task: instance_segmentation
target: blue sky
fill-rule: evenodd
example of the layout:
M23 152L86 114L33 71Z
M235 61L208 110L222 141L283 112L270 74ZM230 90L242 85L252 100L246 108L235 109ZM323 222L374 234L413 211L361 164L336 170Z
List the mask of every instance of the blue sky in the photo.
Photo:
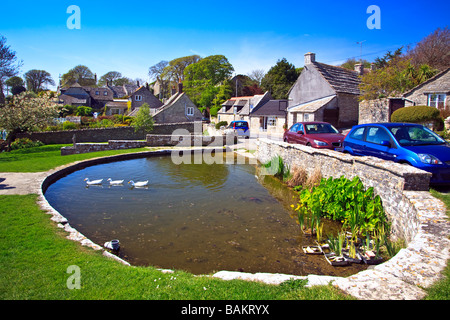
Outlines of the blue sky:
M48 70L57 83L59 75L80 64L86 65L99 77L109 71L118 71L130 78L139 78L149 81L148 68L162 60L168 60L194 54L205 56L219 54L225 55L233 65L236 73L246 74L252 70L261 69L267 71L280 59L285 58L297 67L302 67L305 52L315 52L317 61L335 65L342 63L348 58L360 56L360 45L356 43L363 40L362 57L370 61L402 46L413 45L438 28L443 28L449 25L450 0L408 1L383 0L337 1L266 0L188 1L83 1L79 0L63 1L24 1L19 3L5 0L1 4L0 35L7 37L7 43L24 62L21 75L31 69ZM66 23L71 14L65 12L70 5L78 5L81 11L81 30L69 30ZM381 29L369 29L366 23L372 14L366 12L370 4L380 7Z

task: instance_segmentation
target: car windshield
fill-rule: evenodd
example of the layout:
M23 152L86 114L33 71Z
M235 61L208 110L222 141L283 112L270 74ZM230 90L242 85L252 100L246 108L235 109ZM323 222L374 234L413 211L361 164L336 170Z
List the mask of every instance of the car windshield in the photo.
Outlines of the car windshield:
M400 145L405 146L430 145L434 145L443 144L447 143L443 139L433 132L426 127L412 126L395 126L388 128L391 132Z
M239 121L241 122L235 122L230 124L230 127L233 128L233 127L236 128L247 128L248 126L247 122L243 121Z
M330 124L323 124L319 123L317 124L305 124L305 129L306 133L311 134L331 133L339 133L337 129L335 128Z

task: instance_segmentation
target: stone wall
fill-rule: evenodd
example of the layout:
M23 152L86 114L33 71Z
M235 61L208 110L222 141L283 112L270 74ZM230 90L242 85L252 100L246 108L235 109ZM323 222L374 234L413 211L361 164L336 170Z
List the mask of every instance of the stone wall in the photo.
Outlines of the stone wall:
M145 141L133 140L109 140L108 143L75 143L74 145L61 148L61 155L65 155L85 153L110 150L115 150L135 148L148 147L174 146L185 147L198 147L202 146L221 147L228 145L235 144L237 141L237 136L233 135L218 135L214 136L192 135L182 135L178 134L164 135L160 135L148 134Z
M111 150L138 148L147 146L147 141L125 140L110 140L107 144L103 143L76 143L75 145L61 148L61 155L65 155L86 153L102 151Z
M390 112L389 99L380 99L378 100L368 100L370 101L365 100L359 103L359 124L371 123L388 122L390 121Z
M315 149L301 145L296 145L259 138L256 156L261 163L266 163L276 156L281 156L286 164L291 168L298 166L305 168L310 174L318 167L325 178L332 177L338 178L344 176L349 179L358 176L366 187L373 187L375 193L381 197L385 211L392 224L392 235L394 239L400 238L409 241L416 235L419 223L418 217L409 198L405 195L405 191L428 191L431 174L413 167L395 163L371 157L357 157L330 150Z
M113 127L111 128L101 128L72 130L56 131L40 132L30 132L17 134L17 138L28 138L34 141L38 140L46 144L69 144L73 143L73 136L76 135L76 142L106 142L110 140L142 140L146 139L146 134L142 132L135 132L134 127ZM178 129L183 129L190 133L201 130L202 126L201 123L198 124L194 122L181 122L183 123L160 124L154 124L154 128L151 134L170 134Z

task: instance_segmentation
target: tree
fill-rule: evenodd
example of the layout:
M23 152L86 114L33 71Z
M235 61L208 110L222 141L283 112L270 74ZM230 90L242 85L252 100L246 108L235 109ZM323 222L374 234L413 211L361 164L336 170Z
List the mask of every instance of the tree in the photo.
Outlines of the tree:
M212 85L216 85L223 81L231 76L234 69L233 67L226 57L222 55L213 55L204 58L200 60L196 63L191 64L185 68L184 73L185 79L192 84L194 84L197 82L207 82Z
M166 69L165 69L169 64L168 62L163 60L149 68L149 74L150 78L155 80L159 83L160 87L160 92L159 97L160 99L164 99L168 93L168 89L170 81L169 75L166 73Z
M192 56L187 56L178 58L171 60L167 66L166 66L164 71L170 79L172 81L178 82L179 80L183 81L184 79L184 71L186 67L190 65L198 62L201 58L200 56L196 55L190 55Z
M354 70L354 66L357 64L360 64L362 61L363 66L367 68L369 68L371 65L372 64L368 61L364 59L361 61L354 58L349 58L341 65L340 66L347 69L352 70Z
M15 51L11 50L10 46L6 45L6 38L0 35L0 106L5 103L5 97L3 91L4 80L5 81L10 78L17 75L21 66L22 66L23 62L17 60L16 53Z
M184 71L185 81L184 89L189 97L195 104L200 105L206 101L206 95L214 91L217 93L220 91L215 90L214 87L221 85L231 76L234 69L233 67L226 57L222 55L213 55L202 59L186 67ZM211 96L209 96L207 101L210 101ZM203 94L203 100L201 99Z
M371 72L364 75L361 79L360 87L362 94L359 100L368 100L400 95L427 80L436 74L437 70L431 68L427 65L415 66L412 64L410 59L405 59L401 57L396 57L387 62L384 67L376 69Z
M135 132L140 131L149 132L153 130L153 127L154 121L151 115L150 114L150 109L148 104L144 103L139 109L136 115L132 121L132 125L135 129Z
M447 26L443 29L439 28L423 39L413 48L406 53L406 57L411 59L412 64L416 65L416 66L425 64L430 66L432 68L442 71L449 67L450 67L450 32Z
M54 117L58 115L57 107L49 97L49 93L44 94L42 97L37 97L34 93L24 92L12 97L12 98L8 104L0 108L0 128L4 129L9 133L6 140L9 152L10 146L15 139L17 133L27 131L35 127L41 127L45 125Z
M36 93L40 91L44 90L46 85L55 85L55 83L53 79L52 78L50 73L44 70L40 70L32 69L34 70L29 70L24 76L26 83L27 89Z
M118 85L117 82L119 80L123 79L122 74L119 72L115 71L112 71L108 72L101 77L98 82L98 85L103 86L107 84L107 83L110 85Z
M24 88L24 83L23 79L17 76L13 76L5 81L5 85L10 88L10 91L12 95L15 95L24 91L26 91L25 86Z
M393 53L390 51L387 52L382 58L378 57L375 59L374 64L375 68L378 69L386 67L389 63L395 59L399 58L403 55L402 54L403 47L399 47L401 48L396 49Z
M284 58L277 61L276 65L271 68L264 77L261 81L261 88L265 91L269 91L274 99L283 99L287 98L288 92L297 79L299 74L297 72L294 65L290 63Z
M65 87L72 85L75 83L77 83L82 86L97 86L96 82L95 77L91 70L87 66L79 65L69 70L67 73L62 75L62 86Z
M253 81L259 86L261 86L261 82L265 75L265 71L262 69L256 69L251 71L247 74L249 78Z

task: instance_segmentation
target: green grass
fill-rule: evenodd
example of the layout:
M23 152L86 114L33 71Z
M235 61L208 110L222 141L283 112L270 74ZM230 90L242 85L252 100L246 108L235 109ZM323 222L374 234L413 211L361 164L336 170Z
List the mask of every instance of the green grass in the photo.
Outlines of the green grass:
M47 145L39 147L15 150L8 153L6 152L0 153L0 172L40 172L47 171L51 169L77 161L103 156L107 156L119 154L144 151L149 150L146 148L141 148L118 150L104 151L80 154L62 156L60 151L61 147L70 145Z
M278 286L238 280L226 281L205 276L197 277L187 272L177 271L172 274L164 274L152 267L130 267L105 257L98 252L65 238L65 233L50 220L50 216L39 209L36 204L36 195L16 196L0 196L0 280L0 299L53 299L106 299L137 300L141 299L186 300L238 300L323 299L351 299L331 286L323 286L310 289L305 287L303 282L293 281ZM66 282L72 274L67 272L67 268L73 264L80 268L80 289L69 289Z

